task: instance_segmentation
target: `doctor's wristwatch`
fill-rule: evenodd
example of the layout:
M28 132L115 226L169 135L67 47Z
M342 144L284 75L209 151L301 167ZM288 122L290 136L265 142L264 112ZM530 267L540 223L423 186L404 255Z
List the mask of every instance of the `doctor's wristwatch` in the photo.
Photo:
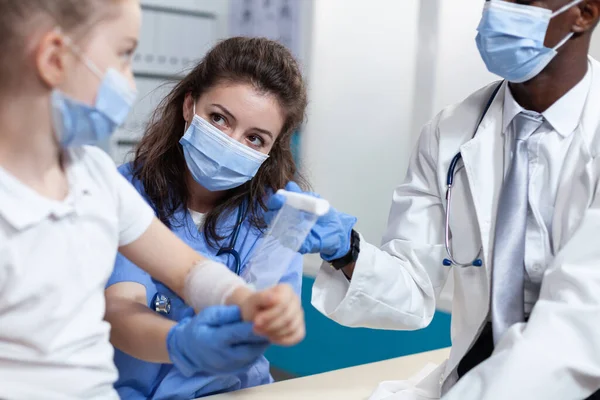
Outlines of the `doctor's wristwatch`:
M360 249L360 237L358 233L353 229L351 232L350 244L350 248L347 254L340 258L330 261L330 263L334 269L339 270L346 266L351 264L357 261L359 255Z

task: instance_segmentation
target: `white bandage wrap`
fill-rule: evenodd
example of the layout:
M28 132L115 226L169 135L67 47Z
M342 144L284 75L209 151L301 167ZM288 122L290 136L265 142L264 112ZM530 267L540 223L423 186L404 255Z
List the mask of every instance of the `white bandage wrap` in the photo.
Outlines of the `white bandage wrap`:
M218 262L210 260L205 260L195 265L188 274L185 281L184 293L186 303L194 308L198 312L209 306L222 305L233 292L233 291L241 286L247 286L245 282L242 278L235 274L224 265Z

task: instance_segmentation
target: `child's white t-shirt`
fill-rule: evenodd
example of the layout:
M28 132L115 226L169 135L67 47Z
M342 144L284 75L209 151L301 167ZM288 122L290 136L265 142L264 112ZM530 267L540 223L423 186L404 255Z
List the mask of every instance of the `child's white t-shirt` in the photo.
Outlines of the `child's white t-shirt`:
M66 169L70 186L68 198L59 202L44 198L0 168L0 399L119 399L113 387L117 374L113 361L113 349L109 342L109 324L103 320L105 310L104 287L112 271L118 247L135 241L146 231L154 217L154 212L133 187L120 175L111 159L101 150L89 146L66 151Z

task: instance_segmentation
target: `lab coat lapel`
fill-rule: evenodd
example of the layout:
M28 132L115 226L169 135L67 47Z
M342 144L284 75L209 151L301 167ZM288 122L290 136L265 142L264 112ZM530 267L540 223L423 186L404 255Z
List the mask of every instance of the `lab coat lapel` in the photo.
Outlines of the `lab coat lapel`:
M584 142L581 129L578 129L575 133L572 142L565 159L561 173L557 195L555 202L555 210L553 218L552 233L552 244L554 255L564 245L563 241L571 236L573 228L577 225L587 208L587 203L592 193L590 193L593 186L591 170L591 158L587 147Z
M553 251L555 255L564 246L564 242L570 238L580 222L584 214L593 198L597 179L597 156L600 145L599 121L600 117L598 110L600 106L600 63L590 58L590 65L592 76L590 88L579 126L573 134L574 136L566 156L561 173L555 204L555 212L553 217L552 234Z
M491 276L490 272L491 252L493 245L495 222L495 216L504 175L504 139L502 135L502 121L504 97L504 83L480 125L474 138L462 145L460 149L468 179L470 190L472 194L479 227L483 252L482 256L489 280Z

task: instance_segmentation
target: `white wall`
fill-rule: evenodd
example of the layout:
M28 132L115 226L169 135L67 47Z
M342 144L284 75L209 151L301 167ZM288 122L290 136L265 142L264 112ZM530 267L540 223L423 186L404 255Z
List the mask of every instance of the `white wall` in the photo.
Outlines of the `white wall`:
M418 132L425 123L444 108L463 99L474 91L497 78L487 71L475 45L476 29L480 19L483 7L483 0L453 0L452 2L440 0L420 0L418 50L415 61L416 65L415 85L412 132Z
M481 15L483 7L483 0L454 0L450 2L439 0L440 14L438 29L439 40L437 50L435 82L435 97L434 104L435 114L448 105L462 100L474 91L494 80L500 79L488 71L481 59L475 43L476 31Z
M415 68L416 42L419 0L321 0L314 2L313 23L313 38L309 72L310 82L310 101L307 124L302 137L302 165L306 168L315 190L331 201L334 206L359 218L359 228L369 241L378 243L386 223L393 188L403 180L410 150L411 137L414 133L410 131Z
M598 27L594 33L594 34L591 45L590 52L591 55L598 60L600 60L600 26L599 29Z

